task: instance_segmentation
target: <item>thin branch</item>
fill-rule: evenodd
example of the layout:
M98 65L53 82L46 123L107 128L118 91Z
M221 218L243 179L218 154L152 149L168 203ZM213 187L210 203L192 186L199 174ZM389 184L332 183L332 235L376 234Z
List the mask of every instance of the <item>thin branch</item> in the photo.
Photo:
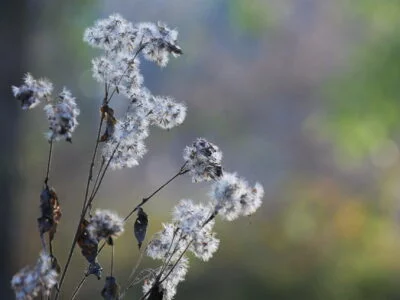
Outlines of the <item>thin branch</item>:
M102 161L96 177L95 181L93 185L93 189L91 193L90 198L93 198L94 188L95 187L97 186L98 182L101 172L102 171L105 164L105 159L103 155L102 160ZM88 208L88 211L90 217L91 215L92 205L90 204Z
M186 247L177 260L171 268L165 277L159 281L159 285L160 284L167 279L167 278L172 272L177 265L179 263L183 256L186 252L192 243L193 242L193 238L187 245ZM162 273L159 274L160 278Z
M50 232L48 236L49 236L49 253L52 258L53 256L53 252L52 241L50 237Z
M189 171L185 169L187 163L186 163L180 168L179 172L172 177L158 188L150 195L142 199L142 201L133 209L131 211L124 219L124 223L125 222L142 206L154 196L170 183L179 176L184 174L188 172ZM98 254L101 252L104 247L106 243L104 241L103 244L99 247Z
M129 275L127 284L129 284L129 282L132 278L136 272L140 264L143 259L144 255L144 251L142 249L140 252L140 255L135 265L132 270L130 275ZM127 290L129 287L129 286L125 289Z
M112 243L111 259L111 263L110 272L111 277L113 276L114 264L114 243Z
M87 207L91 206L92 203L101 185L105 175L117 150L118 150L120 143L121 142L118 142L113 151L106 164L96 187L94 185L93 190L91 196L88 201L87 206Z
M124 218L124 221L127 221L132 215L135 212L149 200L159 192L170 183L179 176L184 174L188 172L189 171L185 169L187 163L185 163L180 169L178 173L177 173L153 192L152 194L147 197L143 198L141 202Z
M99 144L102 126L103 124L104 116L102 113L99 125L96 140L95 146L93 152L92 159L90 164L89 173L85 193L85 197L80 218L68 256L67 261L59 281L59 288L54 299L57 300L60 294L63 283L69 266L71 261L76 244L78 238L80 226L86 214L87 208L88 195L89 191L90 183L92 179L93 169L98 148ZM106 94L104 99L107 99L107 87L106 90Z
M98 149L100 142L101 131L104 120L104 114L102 113L100 122L97 134L96 142L91 161L90 166L89 174L86 186L84 202L82 208L82 212L84 211L88 200L89 189L90 187L90 182L92 181L93 175L93 170Z
M81 288L85 282L88 276L86 273L83 278L81 280L77 287L75 289L71 298L71 300L74 300L77 295L79 292Z
M174 250L169 256L168 262L166 259L161 268L160 275L164 271L170 262L173 256L176 252L178 250L180 239L181 241L182 235L182 231ZM166 252L167 254L170 253L173 243L177 233L178 233L179 229L180 228L176 228L173 235L171 243L167 252Z
M165 278L160 279L164 270L160 271L160 272L156 278L154 285L153 283L153 288L156 284L158 285L165 281L175 268L182 258L192 243L193 242L193 238L191 241L189 241L183 252L182 252L177 260L168 272L164 277ZM214 213L203 223L202 228L215 218L215 214ZM140 300L144 300L150 293L152 289L151 287L148 292L142 297L141 296Z
M51 139L49 143L50 144L49 149L48 159L47 164L46 176L45 177L44 184L45 184L47 188L47 185L49 180L49 176L51 165L53 145L53 139Z

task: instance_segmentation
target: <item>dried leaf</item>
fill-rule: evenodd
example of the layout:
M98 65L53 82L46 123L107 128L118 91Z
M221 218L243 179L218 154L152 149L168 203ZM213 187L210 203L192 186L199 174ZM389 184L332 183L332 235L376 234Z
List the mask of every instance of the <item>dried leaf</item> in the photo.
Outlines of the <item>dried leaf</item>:
M120 288L116 281L116 278L112 276L107 276L106 278L104 287L101 292L102 297L106 300L119 300L120 298Z
M61 267L58 262L57 258L53 255L51 255L51 259L52 269L56 271L59 275L61 272Z
M147 215L141 207L139 207L138 211L137 218L134 224L134 233L137 240L139 249L140 249L143 241L144 241L146 234L148 223L148 217Z
M40 197L40 206L41 216L38 220L39 229L41 236L47 232L49 232L50 241L52 241L56 232L57 226L61 218L62 214L57 195L54 189L46 185L42 191Z
M97 262L98 246L98 242L90 238L89 234L86 229L89 223L87 220L83 220L80 226L78 240L77 239L78 244L81 249L82 255L87 259L90 264L96 264Z
M100 138L100 142L105 142L109 140L112 136L115 130L115 125L117 121L115 117L114 116L114 110L107 105L104 105L101 109L101 111L102 115L106 122L105 130L103 134Z

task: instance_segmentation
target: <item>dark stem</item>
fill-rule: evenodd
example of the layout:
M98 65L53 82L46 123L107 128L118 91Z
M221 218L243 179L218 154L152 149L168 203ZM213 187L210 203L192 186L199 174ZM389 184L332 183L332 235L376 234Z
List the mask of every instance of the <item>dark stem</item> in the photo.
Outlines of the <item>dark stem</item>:
M71 300L74 300L77 295L79 292L81 288L85 282L88 276L86 273L83 278L81 280L77 287L75 289L71 298Z
M179 229L180 228L176 228L175 232L174 230L174 235L173 235L171 243L167 252L171 254L169 256L169 259L165 261L162 267L159 275L163 274L162 273L166 268L170 262L173 256L176 252L177 251L179 246L179 242L182 236L179 237L178 241L175 248L172 253L170 253L173 244L175 238L177 233L178 233ZM182 233L180 234L182 235Z
M160 284L165 281L175 268L182 258L192 243L193 242L193 238L187 245L184 250L180 255L176 262L174 264L168 272L164 277L163 279L160 279L162 275L163 269L156 278L155 282L153 286L156 284ZM202 228L215 218L215 214L213 213L204 223L202 226ZM141 299L139 300L143 300L150 294L151 290L151 288Z
M180 169L178 173L176 174L163 184L150 195L147 197L143 198L141 202L124 218L124 221L127 221L132 215L135 212L148 201L165 187L175 179L179 176L184 174L188 172L190 170L185 170L185 167L187 163L185 163Z
M93 170L98 149L100 142L101 130L104 120L104 114L102 114L101 117L100 124L98 130L95 147L93 152L92 159L90 165L89 175L88 178L85 191L85 198L82 208L82 212L85 210L87 202L89 197L88 197L90 186L93 176Z
M95 187L97 186L98 182L98 181L100 177L101 172L105 164L105 159L106 158L102 157L102 161L98 172L94 183L93 187ZM88 209L89 213L90 218L91 216L92 205L90 204ZM93 198L94 197L93 192L94 194L94 188L93 189L91 193L90 198Z
M114 264L114 242L111 247L112 247L111 256L111 262L110 273L111 277L113 276Z
M96 140L95 146L93 152L92 159L90 164L89 173L85 193L85 197L83 205L81 214L70 250L68 256L67 261L59 281L59 288L54 299L57 300L60 294L63 282L64 282L65 276L71 261L76 244L78 238L80 226L82 222L85 217L87 209L88 193L89 193L90 183L92 179L93 169L98 148L100 140L101 131L103 123L104 118L104 114L102 114L99 124ZM104 102L106 101L108 94L106 87L106 94L103 101Z
M101 185L105 175L117 150L118 150L120 143L121 142L118 142L113 151L105 166L103 171L98 182L97 186L93 186L93 190L92 191L91 196L88 201L87 207L91 206L92 203Z
M49 179L49 176L51 165L53 145L53 139L51 139L49 143L50 144L48 157L47 166L46 174L45 178L44 183L46 186L47 187Z
M125 222L142 206L160 191L175 179L179 176L184 174L188 172L190 170L185 170L185 169L187 162L185 162L185 164L180 168L179 172L162 185L155 191L150 195L147 197L143 198L141 202L124 218L124 222ZM104 247L106 243L104 241L103 244L99 247L98 254L101 252Z
M53 257L53 252L52 241L50 237L50 233L49 235L49 252L51 257Z
M160 284L167 279L167 278L172 272L177 265L179 263L183 256L186 252L192 243L193 242L193 238L187 245L185 249L181 254L177 260L169 271L164 278L159 281L159 285ZM160 273L159 276L161 279L161 274L163 273Z

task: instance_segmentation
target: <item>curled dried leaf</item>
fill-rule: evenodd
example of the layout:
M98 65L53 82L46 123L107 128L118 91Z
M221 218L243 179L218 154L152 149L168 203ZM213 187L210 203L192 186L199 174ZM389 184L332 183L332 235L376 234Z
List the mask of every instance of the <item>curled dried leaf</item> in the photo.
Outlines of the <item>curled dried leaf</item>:
M114 116L114 110L107 105L104 105L101 109L102 116L105 120L106 122L105 130L103 134L100 138L101 143L102 142L107 142L113 136L115 129L115 125L117 121L115 117Z
M56 232L57 226L60 220L62 215L61 210L59 203L57 194L53 188L46 185L42 191L40 197L40 206L41 216L38 220L39 229L41 236L47 232L49 232L50 241L52 241Z
M141 207L139 207L138 211L137 218L134 224L134 233L137 240L139 249L140 249L145 238L148 224L148 217L147 215Z
M98 246L98 242L90 238L90 236L87 230L89 223L87 220L83 220L80 225L77 242L81 250L82 255L87 259L90 264L89 268L87 273L96 275L100 280L102 268L97 262Z
M115 277L111 276L107 276L106 278L104 287L101 292L102 297L106 300L119 300L120 298L120 289L119 285L118 285Z

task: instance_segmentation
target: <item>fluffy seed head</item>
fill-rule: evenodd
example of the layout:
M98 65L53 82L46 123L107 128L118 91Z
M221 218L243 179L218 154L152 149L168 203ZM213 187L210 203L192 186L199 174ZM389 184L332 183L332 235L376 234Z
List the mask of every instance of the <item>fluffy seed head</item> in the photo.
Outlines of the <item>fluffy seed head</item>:
M87 227L87 231L90 237L95 241L99 241L102 239L107 239L111 237L113 238L117 237L123 233L124 229L124 224L123 219L113 212L106 210L97 210L94 215L91 219L89 224Z
M203 138L199 138L193 142L192 146L187 146L184 150L183 157L187 164L186 166L189 171L192 178L193 182L197 182L215 180L219 178L222 174L222 167L221 163L222 157L222 153L218 147L210 142Z
M77 118L80 113L74 97L71 95L70 91L65 88L59 95L59 101L54 104L47 104L44 108L49 124L49 131L46 135L49 140L59 140L63 138L68 141L71 141L72 134L78 125Z
M215 212L222 217L230 221L235 219L241 215L247 216L254 213L261 205L264 192L262 185L258 183L253 187L250 187L244 179L240 178L234 173L225 173L222 177L212 185L210 196L214 203L215 207Z
M17 99L21 102L21 106L23 110L31 109L38 105L41 101L45 99L51 95L53 88L52 83L46 79L41 79L37 80L33 78L31 74L27 73L24 78L24 83L20 87L12 86L12 90L15 97Z
M16 299L21 300L30 300L36 297L41 292L45 295L49 295L52 288L56 285L58 273L53 269L52 264L52 260L50 256L42 251L36 264L33 268L27 267L24 268L12 277L11 285L15 292Z

